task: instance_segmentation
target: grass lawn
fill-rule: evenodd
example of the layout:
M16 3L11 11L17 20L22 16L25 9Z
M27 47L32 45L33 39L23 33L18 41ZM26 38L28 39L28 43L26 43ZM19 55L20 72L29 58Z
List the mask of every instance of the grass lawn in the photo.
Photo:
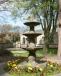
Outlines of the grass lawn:
M12 51L10 52L14 55L12 56L19 56L24 57L28 57L29 52L27 51L21 51L23 50L19 51L20 50L16 51ZM41 50L37 50L36 53L36 57L43 57L45 55L45 51L42 50L44 49L39 49ZM49 48L48 53L50 55L56 55L57 53L57 48Z
M15 71L14 73L11 73L10 76L53 76L57 73L53 74L55 73L51 74L53 73L49 74L50 73L43 75L41 75L41 72L31 73L24 72L16 73L15 75Z
M29 52L27 51L11 51L11 53L14 54L12 55L17 57L18 56L24 57L28 57ZM39 50L39 51L36 52L36 56L39 57L45 56L44 55L44 53Z
M29 51L12 51L10 52L14 55L12 56L16 56L27 57L29 53L27 52Z
M15 72L14 72L9 75L11 76L40 76L40 72L38 73L32 73L22 72L15 74Z
M0 56L0 62L4 62L14 59L18 59L19 57L22 62L24 59L26 60L28 56L29 52L27 51L20 50L14 51L16 50L10 51L5 51L7 50L4 51L0 50L1 51ZM42 50L44 49L39 49L41 50L37 50L36 53L36 57L41 58L45 56L45 51ZM57 52L57 49L53 48L50 48L48 52L48 56L56 56ZM4 53L3 54L3 52L4 52Z

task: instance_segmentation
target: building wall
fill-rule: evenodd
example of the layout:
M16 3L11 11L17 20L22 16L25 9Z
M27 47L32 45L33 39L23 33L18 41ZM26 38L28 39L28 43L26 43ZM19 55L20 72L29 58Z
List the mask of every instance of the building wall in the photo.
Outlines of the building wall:
M37 45L44 44L44 35L39 35L41 36L38 36L36 40L37 40L36 46Z
M27 44L27 37L22 34L20 34L20 44Z

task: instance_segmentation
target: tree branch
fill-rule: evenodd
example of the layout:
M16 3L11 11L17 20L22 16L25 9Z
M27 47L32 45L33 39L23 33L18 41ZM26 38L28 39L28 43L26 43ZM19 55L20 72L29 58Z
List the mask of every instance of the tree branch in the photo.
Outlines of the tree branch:
M0 4L2 4L10 0L0 0Z

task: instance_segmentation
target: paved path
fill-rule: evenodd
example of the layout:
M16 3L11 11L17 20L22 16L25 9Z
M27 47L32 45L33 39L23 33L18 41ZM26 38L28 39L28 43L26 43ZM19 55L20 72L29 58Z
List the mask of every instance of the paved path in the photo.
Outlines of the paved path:
M10 76L8 73L4 71L3 66L4 68L4 63L0 63L0 76Z
M46 57L42 58L42 60L54 62L53 63L61 64L61 57L53 56L44 56Z
M61 72L60 74L53 75L56 76L61 76Z

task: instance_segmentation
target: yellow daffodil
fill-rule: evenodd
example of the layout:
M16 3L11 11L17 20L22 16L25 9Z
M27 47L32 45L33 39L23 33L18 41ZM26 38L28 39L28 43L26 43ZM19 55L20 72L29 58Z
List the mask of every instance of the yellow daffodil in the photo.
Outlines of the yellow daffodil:
M53 64L51 64L50 66L52 69L53 65Z
M8 63L11 63L11 61L8 61Z
M7 63L8 67L10 64L11 63Z
M28 67L28 70L32 70L32 67Z
M16 67L16 64L11 65L14 67Z
M15 68L16 69L18 69L17 65Z
M38 70L42 72L44 70L42 68L38 68L40 69Z
M51 64L48 63L47 65L49 66Z
M31 67L33 65L30 63L28 63L27 66Z

